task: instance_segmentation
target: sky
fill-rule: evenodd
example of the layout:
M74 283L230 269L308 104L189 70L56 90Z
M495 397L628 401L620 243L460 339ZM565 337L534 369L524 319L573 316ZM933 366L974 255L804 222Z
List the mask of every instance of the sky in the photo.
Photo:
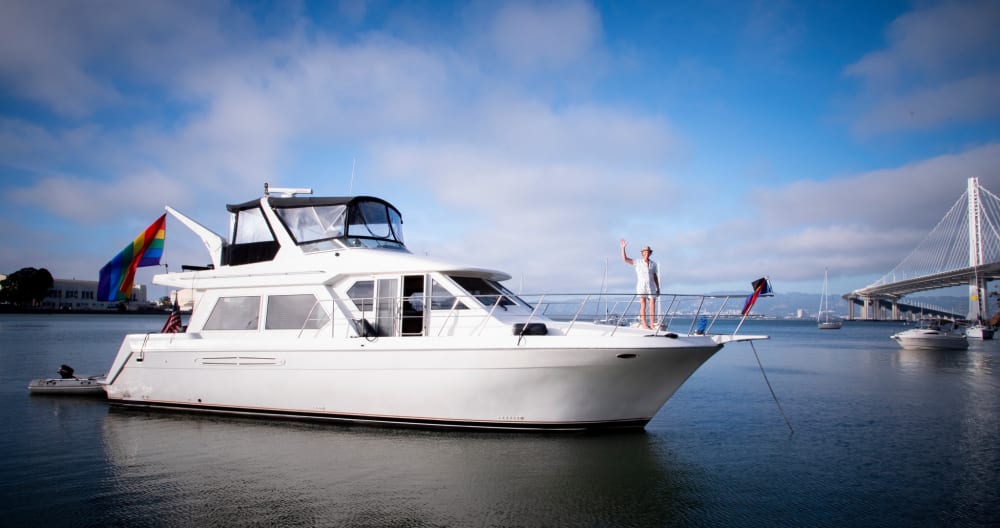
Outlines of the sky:
M444 2L305 2L4 0L0 13L0 273L44 266L56 277L97 280L99 269L170 206L221 234L229 228L225 205L259 198L265 185L312 188L316 196L376 195L402 211L407 245L413 253L506 271L518 292L631 292L636 276L620 259L619 239L627 239L630 258L650 244L665 293L746 292L757 277L768 276L776 292L821 292L825 268L834 294L861 288L878 280L912 252L960 198L971 176L994 194L1000 189L1000 1L907 1ZM169 215L164 260L169 270L210 261L199 239ZM147 285L158 268L143 268L136 277Z

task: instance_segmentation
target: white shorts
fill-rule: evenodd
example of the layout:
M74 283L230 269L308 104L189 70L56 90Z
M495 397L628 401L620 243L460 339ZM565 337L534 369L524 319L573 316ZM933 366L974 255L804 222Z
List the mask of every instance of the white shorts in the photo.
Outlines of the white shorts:
M639 297L644 298L650 299L654 297L657 293L652 285L647 283L638 283L636 292Z

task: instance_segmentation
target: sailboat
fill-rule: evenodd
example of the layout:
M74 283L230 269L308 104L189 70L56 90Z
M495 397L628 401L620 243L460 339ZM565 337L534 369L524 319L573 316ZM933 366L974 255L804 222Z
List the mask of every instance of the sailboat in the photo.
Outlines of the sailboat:
M993 327L984 323L982 314L983 314L985 306L982 300L983 289L980 286L980 282L978 278L978 266L975 270L975 282L976 286L975 292L971 298L979 304L976 312L979 316L977 320L968 325L965 329L965 333L966 337L971 338L987 340L992 340L995 332Z
M824 271L824 277L823 290L817 317L817 324L819 329L840 329L843 321L830 310L829 303L828 269Z

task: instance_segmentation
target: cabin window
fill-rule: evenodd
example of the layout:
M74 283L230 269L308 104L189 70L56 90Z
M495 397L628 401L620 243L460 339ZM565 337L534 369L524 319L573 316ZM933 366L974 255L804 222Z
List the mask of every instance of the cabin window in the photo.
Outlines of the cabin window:
M280 295L268 297L265 328L270 330L287 329L299 330L304 329L320 329L329 321L329 316L319 305L315 296L311 294L303 294L301 295Z
M302 244L340 237L344 235L346 213L347 209L345 205L287 208L277 209L278 214L297 244Z
M359 310L364 313L371 313L374 308L374 281L358 281L347 292L352 301Z
M454 309L468 309L465 304L457 300L455 296L436 280L431 280L431 293L430 302L432 310L451 310L454 306Z
M377 301L375 309L376 312L374 326L379 336L390 336L395 335L398 330L398 320L400 299L399 288L399 279L395 278L379 278L377 286Z
M500 284L496 282L477 277L472 277L450 276L454 281L473 296L477 300L487 307L491 307L498 304L500 307L512 306L516 304L513 299L515 296Z
M256 296L241 296L237 297L220 297L217 302L204 326L204 330L256 330L258 326L260 305L260 298Z
M260 242L269 242L274 240L273 235L269 227L261 209L258 207L239 211L238 215L233 215L234 229L234 244L242 244Z

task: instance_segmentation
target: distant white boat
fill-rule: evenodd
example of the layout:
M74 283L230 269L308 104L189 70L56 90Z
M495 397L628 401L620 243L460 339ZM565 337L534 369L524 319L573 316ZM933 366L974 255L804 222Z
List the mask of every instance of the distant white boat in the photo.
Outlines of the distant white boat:
M829 297L828 274L828 270L825 270L824 275L823 291L821 297L820 305L817 317L817 324L819 329L840 329L842 326L842 320L832 312L829 307Z
M891 336L902 348L911 349L940 349L963 350L969 348L969 343L965 333L953 321L940 319L922 319L918 327L903 331Z
M993 328L985 326L981 323L977 323L967 327L965 333L966 337L985 340L992 340L995 332Z

